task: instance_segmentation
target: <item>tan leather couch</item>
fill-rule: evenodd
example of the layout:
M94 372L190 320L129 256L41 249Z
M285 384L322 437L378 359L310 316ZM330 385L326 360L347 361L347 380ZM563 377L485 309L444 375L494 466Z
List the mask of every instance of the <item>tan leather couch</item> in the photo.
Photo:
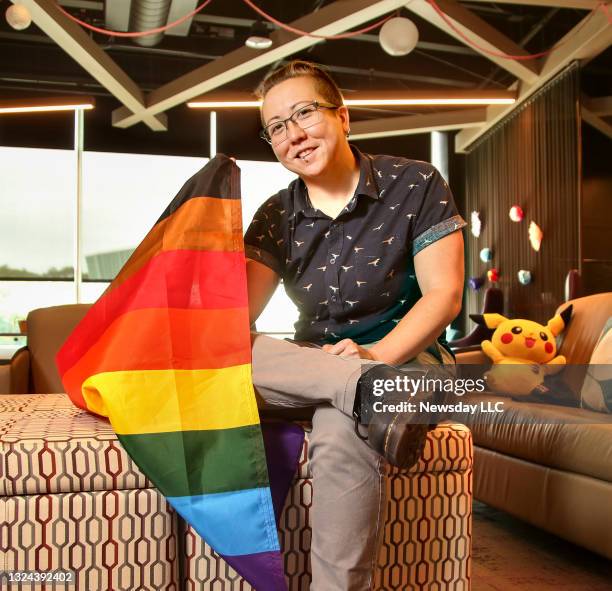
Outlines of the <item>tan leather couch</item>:
M515 401L503 397L482 396L483 400L505 401L506 412L513 415L517 424L498 421L493 414L472 427L474 442L474 498L512 514L530 523L612 559L612 416L579 408ZM559 352L566 356L569 364L588 364L596 342L608 318L612 316L612 293L603 293L573 300L559 307L563 310L570 302L574 307L572 319L563 337ZM567 368L564 377L575 392L580 392L585 368ZM488 361L480 351L457 354L458 363L484 364Z

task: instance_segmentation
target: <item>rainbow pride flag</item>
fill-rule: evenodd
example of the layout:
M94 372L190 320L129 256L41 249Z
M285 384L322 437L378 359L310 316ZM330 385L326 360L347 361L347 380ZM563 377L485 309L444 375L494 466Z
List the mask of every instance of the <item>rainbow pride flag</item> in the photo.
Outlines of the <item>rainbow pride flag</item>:
M185 184L114 280L65 342L56 359L67 394L78 407L108 418L127 452L178 513L258 591L286 590L276 524L301 450L303 434L298 427L273 423L263 434L251 378L251 354L245 264L240 201L240 172L233 160L221 155L214 158Z

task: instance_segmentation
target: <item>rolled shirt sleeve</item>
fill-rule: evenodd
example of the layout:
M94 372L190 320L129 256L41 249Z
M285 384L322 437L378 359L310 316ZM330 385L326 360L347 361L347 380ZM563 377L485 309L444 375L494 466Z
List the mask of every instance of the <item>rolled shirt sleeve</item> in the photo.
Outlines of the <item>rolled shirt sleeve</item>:
M419 184L421 201L413 229L412 255L414 256L431 244L443 237L464 227L466 223L459 214L449 186L436 168L425 163L417 173Z

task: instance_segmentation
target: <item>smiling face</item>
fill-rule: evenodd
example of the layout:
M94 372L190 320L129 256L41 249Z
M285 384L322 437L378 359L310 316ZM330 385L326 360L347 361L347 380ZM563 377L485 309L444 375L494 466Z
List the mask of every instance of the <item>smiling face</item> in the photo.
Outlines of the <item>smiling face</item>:
M545 363L549 361L555 356L556 348L555 337L549 328L533 321L532 320L506 320L498 326L491 340L494 346L505 356L528 360L537 363Z
M303 130L297 124L291 121L287 122L287 139L277 145L272 145L276 157L283 166L305 179L318 177L327 174L340 159L344 150L350 150L346 138L349 128L348 110L344 106L337 109L322 108L320 122ZM299 108L315 101L326 104L330 102L318 92L315 80L307 75L285 80L270 89L264 97L262 108L262 118L265 125L288 118Z

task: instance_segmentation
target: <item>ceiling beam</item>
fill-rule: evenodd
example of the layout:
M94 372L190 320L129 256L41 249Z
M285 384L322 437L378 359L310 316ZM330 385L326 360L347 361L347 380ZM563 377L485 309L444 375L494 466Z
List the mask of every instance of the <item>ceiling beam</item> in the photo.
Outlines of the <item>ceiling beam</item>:
M509 4L533 6L540 6L552 8L579 9L580 10L593 10L600 4L600 0L495 0L495 4ZM469 3L485 3L490 4L490 0L469 0Z
M313 37L301 36L279 29L270 35L274 45L266 51L255 50L244 46L165 85L152 92L146 99L147 109L120 108L113 112L113 126L127 128L141 121L146 117L160 113L185 102L196 96L206 93L227 83L318 43L319 39ZM402 6L406 0L337 0L332 3L291 23L293 27L320 35L332 35L341 33L385 14Z
M582 101L583 106L594 115L601 116L612 116L612 96L596 97L594 98L583 96Z
M513 41L501 33L475 14L454 0L437 0L436 3L455 27L482 49L471 46L474 50L512 74L520 80L533 84L538 78L538 68L535 60L514 60L495 56L488 52L517 56L529 56L528 52ZM413 0L404 7L465 44L465 40L444 20L427 0Z
M483 107L452 111L384 118L372 120L355 122L351 123L350 140L357 140L425 133L433 131L444 131L467 128L474 126L480 126L486 119L486 111Z
M534 84L513 84L508 90L515 90L519 85L519 93L516 103L509 107L492 106L487 108L487 119L486 124L478 128L461 131L455 136L455 151L460 153L468 151L469 146L503 118L515 109L562 70L576 60L582 61L591 59L598 55L612 44L612 28L609 24L607 15L600 10L593 14L589 14L561 39L557 44L557 48L545 58L540 75Z
M605 135L612 139L612 125L594 113L584 106L582 106L581 110L581 114L583 121L596 129Z
M64 15L53 0L11 0L26 7L32 16L33 22L94 78L129 109L139 111L144 109L144 96L140 89L129 77L92 39L82 28ZM154 131L167 130L165 115L158 116L146 113L141 120Z

